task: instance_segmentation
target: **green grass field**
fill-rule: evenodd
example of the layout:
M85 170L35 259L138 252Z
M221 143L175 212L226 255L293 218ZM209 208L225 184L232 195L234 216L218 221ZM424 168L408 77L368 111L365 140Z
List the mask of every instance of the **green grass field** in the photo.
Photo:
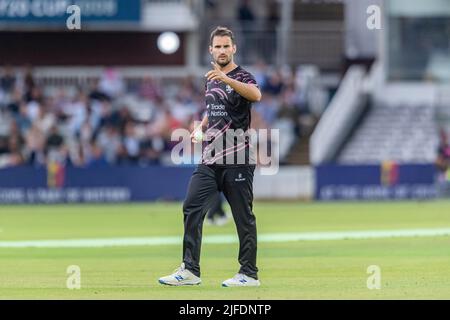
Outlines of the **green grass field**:
M262 285L258 288L221 288L220 283L238 270L237 243L207 243L202 246L202 285L193 287L168 287L159 285L156 279L171 272L181 263L181 244L106 247L60 248L18 248L0 247L0 299L239 299L450 299L450 236L428 236L424 237L394 237L364 239L270 242L260 242L258 249L258 263ZM156 237L182 236L181 203L158 203L152 204L118 205L0 206L0 244L28 240L47 240ZM328 203L293 203L256 202L254 210L257 217L259 235L283 233L450 228L450 201L430 202ZM68 275L65 271L70 264L81 268L81 289L70 290L65 286ZM369 265L378 265L381 269L381 289L369 290L366 285ZM233 222L221 227L204 225L204 236L236 234Z

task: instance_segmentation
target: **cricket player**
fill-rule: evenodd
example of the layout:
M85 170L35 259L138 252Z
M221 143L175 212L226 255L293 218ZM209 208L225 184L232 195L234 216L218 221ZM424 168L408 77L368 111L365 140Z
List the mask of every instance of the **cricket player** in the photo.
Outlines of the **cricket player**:
M207 141L207 145L203 152L201 163L197 167L191 178L183 206L184 221L183 260L181 265L173 274L160 278L159 283L167 285L196 285L201 283L200 272L200 257L203 222L208 208L219 192L223 192L231 208L239 239L239 259L240 269L236 275L222 283L224 287L247 286L259 286L258 269L256 264L257 250L257 233L255 216L252 210L253 196L253 179L256 162L252 153L251 139L245 133L250 128L252 103L261 100L261 93L253 75L234 62L234 56L237 49L232 31L224 27L218 27L211 33L209 50L213 60L212 69L206 75L205 99L207 107L207 111L199 127L192 132L191 138L194 143L199 143L196 131L207 129L204 135ZM228 132L239 133L233 136Z

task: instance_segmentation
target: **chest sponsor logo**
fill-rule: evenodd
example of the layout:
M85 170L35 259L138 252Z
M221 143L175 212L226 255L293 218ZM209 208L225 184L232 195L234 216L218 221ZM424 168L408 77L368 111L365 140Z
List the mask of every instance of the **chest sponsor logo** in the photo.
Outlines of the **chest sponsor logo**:
M221 104L208 104L207 108L209 112L209 116L214 117L224 117L228 116L228 111L227 113L225 105Z

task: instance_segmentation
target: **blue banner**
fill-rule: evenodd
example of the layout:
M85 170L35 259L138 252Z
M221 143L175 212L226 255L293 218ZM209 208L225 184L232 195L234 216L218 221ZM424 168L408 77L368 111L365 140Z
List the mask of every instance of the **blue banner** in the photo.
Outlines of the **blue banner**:
M115 22L140 22L141 14L141 0L0 0L0 22L8 22L35 23L43 24L52 23L65 23L70 14L67 10L69 6L76 5L80 8L81 18L81 23L86 22L92 23Z
M106 167L86 169L76 168L67 168L50 166L46 169L42 168L38 169L27 167L4 169L0 170L0 203L88 203L148 201L163 200L183 200L185 196L190 177L194 171L194 167L167 167L155 166L143 168L139 167Z
M436 171L434 165L430 164L416 165L400 165L393 162L385 162L380 165L326 165L316 167L316 185L315 198L321 200L378 200L401 199L422 199L435 198L437 195L437 190L435 184Z

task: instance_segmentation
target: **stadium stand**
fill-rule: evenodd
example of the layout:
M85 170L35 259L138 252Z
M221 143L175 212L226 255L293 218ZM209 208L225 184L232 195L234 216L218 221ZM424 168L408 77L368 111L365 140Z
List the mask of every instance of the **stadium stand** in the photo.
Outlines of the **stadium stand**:
M344 164L367 163L381 163L382 161L389 160L401 163L429 163L434 161L438 143L437 129L433 108L425 105L415 106L400 105L390 106L385 106L381 105L372 107L357 128L353 135L346 144L338 158L338 162Z
M193 120L199 120L203 111L202 79L195 77L189 77L174 79L145 77L128 81L116 68L105 68L100 78L90 82L83 80L65 85L62 76L58 85L44 84L33 76L33 70L29 68L17 68L5 67L0 74L0 107L1 113L0 132L1 138L0 167L21 165L44 166L50 158L69 165L86 167L100 165L110 165L133 164L146 165L162 163L168 164L167 156L174 144L170 140L170 133L177 128L188 128ZM300 135L302 119L310 115L308 104L299 85L304 83L297 80L295 72L287 72L261 65L254 70L264 94L263 100L254 107L253 124L254 128L279 128L283 137L280 141L280 157L283 161Z

